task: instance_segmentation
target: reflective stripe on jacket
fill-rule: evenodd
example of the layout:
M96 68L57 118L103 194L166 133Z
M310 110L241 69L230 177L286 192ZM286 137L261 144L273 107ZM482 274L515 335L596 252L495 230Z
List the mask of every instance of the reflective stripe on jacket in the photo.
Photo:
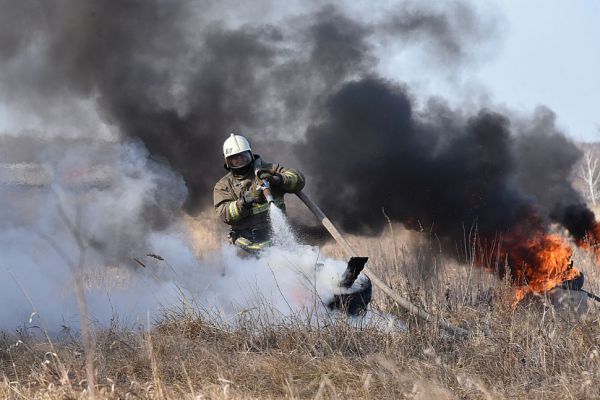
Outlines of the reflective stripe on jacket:
M267 248L271 246L271 241L269 240L253 242L248 239L244 237L239 237L234 243L235 245L248 252L252 254L257 254Z

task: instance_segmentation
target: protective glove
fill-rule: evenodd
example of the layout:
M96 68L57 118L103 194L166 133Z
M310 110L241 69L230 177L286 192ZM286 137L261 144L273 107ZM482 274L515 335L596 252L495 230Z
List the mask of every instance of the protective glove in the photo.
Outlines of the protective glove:
M242 202L242 204L245 208L249 208L251 207L253 203L257 203L260 202L262 193L258 190L254 188L250 188L244 192L241 198Z
M258 171L257 172L257 177L262 180L267 180L271 186L275 187L280 186L283 182L283 177L279 174L271 170L262 169Z

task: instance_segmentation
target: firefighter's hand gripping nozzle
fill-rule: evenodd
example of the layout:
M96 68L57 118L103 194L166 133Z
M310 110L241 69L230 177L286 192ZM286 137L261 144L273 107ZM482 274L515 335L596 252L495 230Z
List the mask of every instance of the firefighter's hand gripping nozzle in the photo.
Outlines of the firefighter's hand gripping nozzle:
M257 189L262 190L262 191L268 203L274 203L274 199L272 195L270 184L268 180L264 179L260 180L260 177L259 180L263 183L257 187L259 188ZM260 171L258 168L255 172L257 178Z

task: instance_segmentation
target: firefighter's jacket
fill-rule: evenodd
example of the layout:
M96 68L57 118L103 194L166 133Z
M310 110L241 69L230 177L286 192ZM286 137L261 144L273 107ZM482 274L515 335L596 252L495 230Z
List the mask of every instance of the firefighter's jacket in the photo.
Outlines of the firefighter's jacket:
M244 206L242 197L246 190L258 187L262 183L255 175L255 169L265 169L282 176L282 185L270 188L276 205L285 210L284 193L294 193L300 191L304 187L305 181L303 175L298 171L282 167L278 164L266 163L259 156L255 154L254 165L246 175L242 176L234 175L231 171L217 182L214 188L214 206L219 217L230 226L233 231L242 231L256 229L264 229L269 227L268 214L269 205L261 193L261 201L249 207Z

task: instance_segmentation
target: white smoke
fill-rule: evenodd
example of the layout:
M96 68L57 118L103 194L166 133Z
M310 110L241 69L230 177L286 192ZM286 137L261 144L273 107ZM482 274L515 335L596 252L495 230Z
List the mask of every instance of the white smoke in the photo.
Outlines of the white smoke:
M303 245L298 243L284 213L273 204L269 211L273 234L273 246L262 251L259 257L251 256L232 245L225 244L195 269L174 268L174 282L178 282L179 288L192 298L193 302L227 317L234 317L239 311L266 307L274 317L317 315L327 311L327 306L333 299L336 294L345 293L349 290L338 286L346 267L346 262L323 257L318 247ZM182 254L183 248L175 249L182 241L166 241L161 237L155 248L163 254ZM182 265L192 265L189 261Z
M34 307L53 329L63 324L68 325L77 320L78 310L74 295L73 271L83 267L85 284L95 290L88 293L92 317L102 321L107 321L113 311L121 312L138 306L156 309L156 299L164 296L155 277L135 271L141 268L134 260L150 251L156 226L173 226L186 193L184 182L168 169L150 160L144 146L135 142L123 144L113 142L91 141L80 142L46 141L40 144L40 150L22 163L8 162L12 155L31 143L23 138L13 138L9 148L2 148L0 163L3 172L0 176L0 250L2 254L0 261L0 300L4 306L0 312L0 328L11 329L27 321ZM129 285L126 280L142 281L146 287L144 291L111 290ZM173 234L167 229L163 234L167 237Z
M300 315L306 312L323 311L324 305L330 302L336 292L339 279L345 268L345 262L321 258L317 248L299 245L295 248L272 247L264 251L260 258L248 257L241 257L236 248L225 244L218 253L214 254L209 263L212 274L204 270L203 276L195 275L196 283L202 280L200 285L185 288L193 294L195 302L209 308L219 310L225 315L230 316L241 310L267 304L271 310L281 316Z
M241 256L233 245L224 244L221 249L200 262L194 254L187 231L179 217L186 192L183 181L166 167L151 160L143 145L138 142L127 143L92 141L70 143L49 141L23 163L10 163L10 149L3 149L0 160L0 196L2 203L0 210L0 275L0 300L4 306L0 312L0 329L11 330L21 325L37 325L36 317L29 321L34 308L53 332L63 326L78 327L79 312L75 294L74 271L82 268L90 318L103 326L116 317L129 323L146 323L148 315L154 317L165 307L173 306L184 299L202 308L216 311L230 319L240 311L267 305L273 314L283 317L316 310L322 311L335 294L342 292L337 283L346 266L345 262L322 258L318 248L298 244L283 214L276 206L271 212L276 245L265 251L260 258ZM21 140L14 140L12 153L17 152Z

